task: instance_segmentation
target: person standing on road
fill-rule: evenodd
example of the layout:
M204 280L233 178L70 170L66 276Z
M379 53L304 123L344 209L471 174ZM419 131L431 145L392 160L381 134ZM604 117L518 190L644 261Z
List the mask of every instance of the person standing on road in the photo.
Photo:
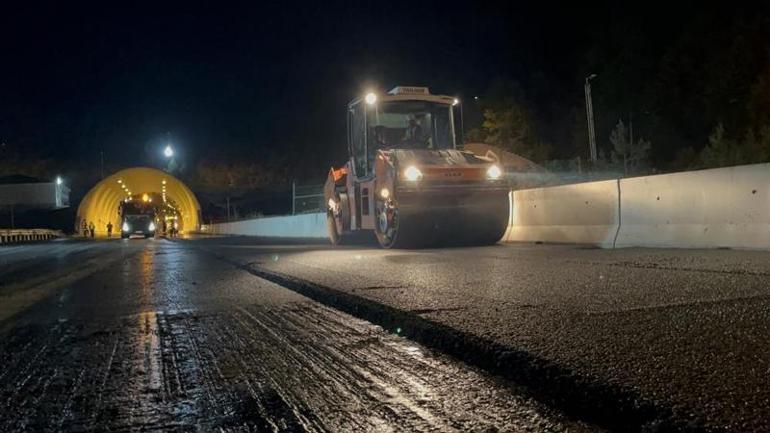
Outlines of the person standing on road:
M89 224L88 229L90 233L90 237L93 238L94 238L95 234L95 226L92 220Z
M107 225L106 226L107 230L108 238L112 238L111 237L113 226L111 222L112 221L108 221Z
M84 219L82 222L82 236L84 237L88 237L88 228L87 221Z

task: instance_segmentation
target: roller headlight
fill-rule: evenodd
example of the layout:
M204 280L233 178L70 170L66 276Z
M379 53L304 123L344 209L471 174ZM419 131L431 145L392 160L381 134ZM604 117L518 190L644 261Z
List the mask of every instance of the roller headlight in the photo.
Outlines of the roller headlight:
M405 169L404 173L404 177L409 181L415 181L420 180L423 176L421 172L417 167L413 166L410 166Z
M155 226L154 222L150 222L149 227L148 225L148 230L150 231L154 231L156 230L156 226Z
M130 231L130 227L127 222L124 222L122 226L122 231L124 232L128 232Z
M493 164L487 170L487 177L494 180L499 179L502 175L502 171L498 166Z

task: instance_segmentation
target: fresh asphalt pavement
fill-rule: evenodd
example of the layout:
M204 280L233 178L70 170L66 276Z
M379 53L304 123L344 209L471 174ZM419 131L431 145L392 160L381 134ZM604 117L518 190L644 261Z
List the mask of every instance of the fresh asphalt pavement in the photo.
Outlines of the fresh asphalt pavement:
M246 237L201 239L190 243L262 276L310 294L317 290L319 299L460 358L527 387L532 394L571 415L594 421L618 431L635 429L653 431L672 427L665 419L674 419L673 429L708 429L736 432L770 431L770 252L719 250L710 251L635 249L608 250L571 246L510 244L487 247L426 250L384 250L369 246L333 248L320 244L262 242ZM439 332L425 332L432 324ZM401 313L396 320L386 317Z
M68 241L0 248L0 432L86 431L418 431L463 431L590 432L602 429L538 400L526 387L418 343L262 278L249 267L248 254L259 252L246 247L231 257L214 252L217 248L241 247L233 240L172 242L164 239L141 240ZM245 266L233 261L247 259Z
M394 251L366 245L333 248L321 242L281 241L236 237L169 241L165 239L63 242L0 248L0 427L0 431L95 430L416 431L770 431L770 252L627 249L605 250L572 246L507 244L488 247Z

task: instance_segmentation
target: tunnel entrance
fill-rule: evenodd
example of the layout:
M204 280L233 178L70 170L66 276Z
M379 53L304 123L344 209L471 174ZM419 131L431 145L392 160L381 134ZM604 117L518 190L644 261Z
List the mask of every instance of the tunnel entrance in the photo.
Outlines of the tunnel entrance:
M84 221L88 224L93 223L97 235L106 235L108 222L113 225L113 235L120 235L121 225L121 212L135 203L139 203L146 208L152 208L154 217L159 227L165 224L170 228L176 226L180 233L198 230L200 226L200 204L191 190L178 179L163 171L145 167L138 167L121 170L107 177L98 183L85 195L78 208L74 229L79 232Z

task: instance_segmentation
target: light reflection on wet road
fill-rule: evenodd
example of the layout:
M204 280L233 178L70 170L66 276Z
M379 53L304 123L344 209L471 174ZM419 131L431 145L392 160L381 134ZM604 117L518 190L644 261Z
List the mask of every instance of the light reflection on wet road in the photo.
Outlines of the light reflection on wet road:
M158 240L96 243L93 272L83 278L45 291L47 295L16 308L0 326L0 432L65 430L266 431L597 431L565 418L523 395L517 388L351 316L319 304L214 258L189 245ZM25 291L24 269L39 269L35 274L26 270L30 280L42 273L56 274L77 265L83 257L67 255L65 244L57 245L58 262L48 262L44 251L35 258L11 261L16 276L13 286L0 286L0 296L17 296Z

